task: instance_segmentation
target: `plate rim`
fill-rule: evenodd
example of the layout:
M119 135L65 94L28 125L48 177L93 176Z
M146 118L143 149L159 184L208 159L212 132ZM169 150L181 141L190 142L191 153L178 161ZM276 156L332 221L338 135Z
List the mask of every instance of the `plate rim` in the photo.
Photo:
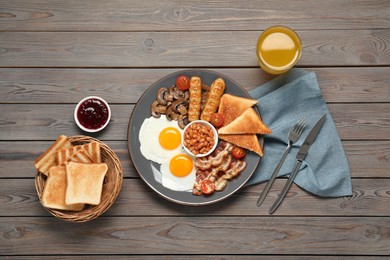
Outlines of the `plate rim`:
M201 202L187 202L178 200L170 197L162 193L158 189L148 182L140 172L137 166L134 162L132 153L131 149L131 145L130 132L132 119L137 106L138 106L139 102L149 90L153 88L157 84L162 81L172 76L181 72L184 73L188 73L192 72L203 73L201 72L215 74L232 82L247 94L250 99L251 97L248 91L244 88L237 82L231 78L219 72L213 70L205 69L199 69L195 68L191 69L178 70L168 74L163 77L158 79L145 90L139 98L136 103L130 116L128 125L127 134L127 147L131 162L136 170L141 179L154 191L160 196L167 200L175 203L180 205L195 206L203 206L213 204L221 201L226 199L234 194L238 191L247 183L254 173L258 166L262 158L260 156L256 163L254 170L249 174L248 178L235 189L231 192L217 199ZM264 139L262 135L259 141L262 148L264 147ZM261 116L259 109L256 107L254 107L255 111Z

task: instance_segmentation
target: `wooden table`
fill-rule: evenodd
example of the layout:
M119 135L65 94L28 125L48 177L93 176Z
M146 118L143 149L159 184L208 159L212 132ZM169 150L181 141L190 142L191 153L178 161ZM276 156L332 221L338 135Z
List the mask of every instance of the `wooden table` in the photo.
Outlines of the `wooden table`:
M0 255L12 258L56 258L91 256L102 259L127 258L169 259L176 255L190 260L205 256L228 258L244 255L249 259L306 259L317 258L331 259L341 257L366 259L390 255L390 16L389 0L361 1L255 1L132 1L117 0L105 1L87 1L0 0L0 204ZM317 72L321 89L342 140L351 167L353 196L349 198L321 199L294 186L274 216L266 213L287 179L278 179L261 209L254 206L264 184L244 188L223 202L203 207L180 206L162 199L140 179L129 158L126 140L128 121L133 108L139 97L153 82L172 72L186 68L208 68L222 73L236 80L249 90L272 78L258 68L255 52L257 39L263 29L276 24L283 24L295 29L303 41L303 55L296 66ZM40 204L35 191L33 162L59 134L73 135L82 134L73 121L73 110L79 99L90 95L103 96L111 105L113 117L107 130L94 136L109 144L121 158L125 176L121 193L112 208L96 220L82 224L67 223L52 217Z

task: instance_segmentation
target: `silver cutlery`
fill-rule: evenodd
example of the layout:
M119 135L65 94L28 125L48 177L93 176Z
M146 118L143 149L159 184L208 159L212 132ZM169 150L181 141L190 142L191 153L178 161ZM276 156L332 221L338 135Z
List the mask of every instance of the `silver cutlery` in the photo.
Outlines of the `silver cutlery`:
M280 160L270 178L267 184L257 202L257 204L258 208L263 202L270 189L276 178L278 173L284 162L293 144L298 140L302 133L307 123L307 118L303 117L301 117L299 121L291 128L288 137L288 144Z
M298 152L297 156L296 157L296 162L294 166L293 170L287 182L283 188L277 199L270 209L269 212L271 214L276 210L283 200L285 196L290 188L292 184L292 183L296 176L300 167L308 152L312 143L313 143L321 129L326 118L326 114L324 114L315 125L311 130L305 140Z

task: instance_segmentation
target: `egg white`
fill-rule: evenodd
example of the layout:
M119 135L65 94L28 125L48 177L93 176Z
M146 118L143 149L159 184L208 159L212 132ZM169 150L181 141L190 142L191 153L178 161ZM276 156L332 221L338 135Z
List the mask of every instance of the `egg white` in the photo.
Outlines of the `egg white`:
M194 166L192 170L187 176L181 177L177 177L171 173L170 168L170 162L171 158L169 158L166 162L162 163L160 167L160 171L162 175L162 185L167 188L172 190L179 191L185 191L192 192L193 186L195 182L196 174L196 170ZM186 154L184 150L181 151L177 153L179 154Z
M176 148L172 150L168 150L162 147L159 142L159 135L162 130L168 127L173 127L179 130L180 134L183 135L183 130L178 127L177 121L169 121L164 114L160 116L162 117L158 118L152 117L145 119L141 126L139 134L139 140L141 145L140 150L143 156L147 159L155 162L161 164L167 161L175 155L179 153L182 148L181 144Z

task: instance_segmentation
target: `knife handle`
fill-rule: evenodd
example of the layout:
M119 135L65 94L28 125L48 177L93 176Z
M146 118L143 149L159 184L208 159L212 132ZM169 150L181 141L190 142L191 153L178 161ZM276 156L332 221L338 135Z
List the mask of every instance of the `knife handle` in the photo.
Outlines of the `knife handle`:
M269 214L272 214L279 206L283 200L285 196L290 188L295 178L302 163L302 161L296 161L295 165L289 179L283 188L277 199L272 206L269 211Z
M284 153L275 169L266 185L267 186L263 189L262 193L257 202L257 206L259 207L263 202L270 189L276 178L278 173L284 162L290 149L291 149L291 145L289 144L286 148Z

